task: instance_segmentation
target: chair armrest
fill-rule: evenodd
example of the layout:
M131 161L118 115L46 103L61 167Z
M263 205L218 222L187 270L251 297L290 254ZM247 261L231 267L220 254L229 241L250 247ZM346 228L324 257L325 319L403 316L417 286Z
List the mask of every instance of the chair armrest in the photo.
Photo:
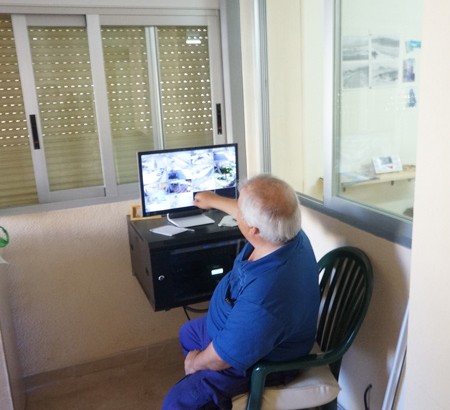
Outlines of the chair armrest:
M328 365L340 359L340 355L336 355L335 352L327 352L323 353L311 354L302 357L295 360L279 362L261 361L255 364L252 371L250 388L247 405L247 410L259 410L261 407L261 403L266 380L267 376L272 373L295 370L299 370Z

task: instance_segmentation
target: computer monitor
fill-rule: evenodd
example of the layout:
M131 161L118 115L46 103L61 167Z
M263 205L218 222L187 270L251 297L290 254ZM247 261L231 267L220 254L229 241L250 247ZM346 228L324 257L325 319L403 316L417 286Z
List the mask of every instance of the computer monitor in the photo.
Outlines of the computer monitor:
M202 212L193 205L193 199L196 193L202 191L213 191L220 195L233 198L237 198L238 170L238 160L237 143L219 145L138 152L137 156L138 160L139 180L143 217L166 214L170 217L184 216L192 212Z

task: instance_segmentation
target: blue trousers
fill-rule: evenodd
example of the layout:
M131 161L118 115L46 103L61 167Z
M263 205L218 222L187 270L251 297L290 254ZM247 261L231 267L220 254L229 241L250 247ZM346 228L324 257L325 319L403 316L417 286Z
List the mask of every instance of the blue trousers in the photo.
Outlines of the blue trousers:
M230 368L222 371L203 370L186 376L173 386L165 398L162 409L165 410L184 410L211 409L232 410L231 397L248 391L249 378L246 371ZM189 321L184 324L180 330L180 343L185 357L189 351L196 350L203 350L208 346L211 341L206 330L206 316Z

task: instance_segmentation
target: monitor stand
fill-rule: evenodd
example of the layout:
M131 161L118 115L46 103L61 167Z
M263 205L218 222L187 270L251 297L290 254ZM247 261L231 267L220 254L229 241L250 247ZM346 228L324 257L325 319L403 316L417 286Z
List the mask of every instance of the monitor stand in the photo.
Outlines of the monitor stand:
M176 226L185 228L190 227L203 225L215 223L213 219L205 215L203 210L194 210L192 211L178 212L170 214L167 214L167 220Z

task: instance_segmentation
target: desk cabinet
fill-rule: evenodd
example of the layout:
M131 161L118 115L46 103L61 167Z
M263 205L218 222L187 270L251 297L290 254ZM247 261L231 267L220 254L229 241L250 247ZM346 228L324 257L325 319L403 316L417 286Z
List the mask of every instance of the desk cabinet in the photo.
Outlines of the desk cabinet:
M132 268L133 273L139 282L149 301L155 311L165 310L209 300L215 287L221 278L232 268L235 257L242 248L245 242L244 238L237 227L219 227L218 223L224 214L217 211L211 211L207 214L216 222L212 224L194 227L194 232L184 232L171 237L154 233L149 230L168 223L165 217L156 219L132 220L128 216L128 229Z

